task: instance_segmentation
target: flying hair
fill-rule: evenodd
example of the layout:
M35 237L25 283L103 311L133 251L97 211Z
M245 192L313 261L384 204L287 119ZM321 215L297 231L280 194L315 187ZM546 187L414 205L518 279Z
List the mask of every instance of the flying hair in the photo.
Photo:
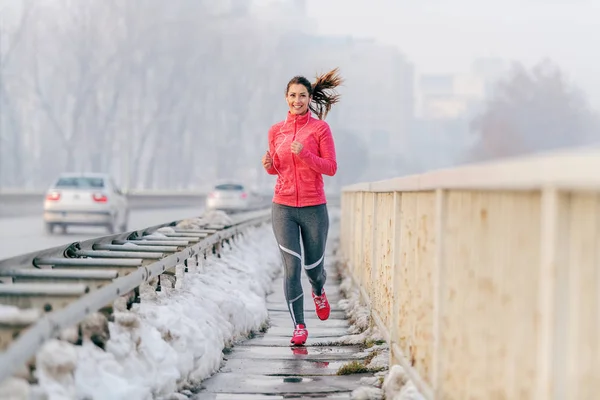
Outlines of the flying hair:
M316 114L318 118L322 120L325 119L332 106L340 101L340 95L334 90L343 83L343 79L339 75L339 68L334 68L334 69L326 73L317 76L315 82L311 84L309 80L302 76L296 76L289 81L286 90L286 96L291 84L301 84L306 87L308 93L312 96L312 100L309 106L310 110Z

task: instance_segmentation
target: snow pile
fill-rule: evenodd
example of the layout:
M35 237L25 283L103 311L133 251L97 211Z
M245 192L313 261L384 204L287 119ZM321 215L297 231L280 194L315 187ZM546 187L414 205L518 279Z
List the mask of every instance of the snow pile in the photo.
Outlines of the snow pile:
M229 226L233 224L233 221L230 216L226 213L222 211L218 210L208 210L203 213L203 215L197 218L193 218L180 221L177 225L177 228L186 229L201 229L208 225L218 225Z
M372 318L370 309L362 302L359 288L354 285L348 268L340 260L335 260L338 274L341 279L340 288L344 298L337 303L345 312L350 321L350 334L338 339L343 344L364 344L368 346L359 356L366 357L365 367L371 371L377 371L373 376L360 379L361 386L352 392L351 398L355 400L420 400L424 399L414 384L400 365L394 365L387 371L389 367L389 347Z
M15 325L21 325L19 324L27 325L33 323L39 319L43 314L42 310L38 309L28 308L30 309L21 309L15 306L5 305L0 304L0 323Z
M372 319L370 309L362 303L359 287L355 287L348 271L346 270L341 270L341 264L337 262L338 268L338 272L342 277L340 289L345 299L339 300L338 305L344 310L350 321L350 335L343 336L340 341L345 344L362 344L372 342L384 342L383 337Z
M383 400L383 390L377 387L367 386L361 386L353 391L351 394L351 399L356 400Z
M388 373L382 372L376 374L371 378L361 378L360 383L364 385L356 389L352 392L351 397L354 400L425 400L425 397L421 394L400 365L393 365ZM383 383L380 382L383 378Z
M418 390L403 368L399 365L393 365L388 374L385 378L382 387L385 394L385 399L390 400L424 400L425 398Z
M28 383L25 379L13 377L10 377L0 384L0 400L25 400L30 399L31 395L30 387Z
M83 343L79 347L65 341L55 340L46 343L37 355L37 375L40 387L48 394L48 399L79 398L92 398L96 400L125 398L141 400L182 397L175 392L195 389L201 381L217 371L223 361L222 349L262 328L268 317L265 299L274 278L280 270L280 256L269 224L260 227L249 229L247 234L231 243L232 249L223 251L220 258L210 257L196 265L188 261L189 272L184 273L182 265L177 268L177 285L163 274L161 278L161 291L157 292L149 283L140 287L141 303L134 303L129 311L122 297L114 303L114 322L108 322L100 317L90 318L86 329L82 326ZM110 334L109 340L100 340L106 351L97 346L98 338L104 339L105 324Z

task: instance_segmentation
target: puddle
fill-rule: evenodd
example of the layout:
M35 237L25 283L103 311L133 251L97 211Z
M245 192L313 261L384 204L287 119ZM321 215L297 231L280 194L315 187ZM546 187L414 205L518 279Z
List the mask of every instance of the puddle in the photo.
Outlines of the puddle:
M348 362L345 360L317 360L303 359L299 357L297 359L285 360L274 360L238 359L228 360L226 365L220 372L227 372L242 373L250 369L255 374L263 374L269 376L285 376L294 375L298 376L311 375L330 376L335 375L340 368Z
M242 357L247 354L258 354L264 356L291 355L311 355L346 354L351 356L364 350L359 346L288 346L284 347L250 346L249 345L236 347L230 356Z
M272 400L295 399L334 400L350 400L350 394L340 393L329 394L325 393L321 394L295 394L293 393L281 395L245 394L211 393L202 393L197 396L192 398L194 400Z

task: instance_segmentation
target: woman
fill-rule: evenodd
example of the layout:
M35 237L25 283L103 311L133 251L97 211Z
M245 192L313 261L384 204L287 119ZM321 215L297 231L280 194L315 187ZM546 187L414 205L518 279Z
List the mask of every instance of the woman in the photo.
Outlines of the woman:
M324 267L324 254L329 224L322 174L333 176L337 169L336 155L333 139L329 125L323 120L333 104L338 103L339 95L326 93L342 83L335 69L321 76L312 84L304 77L298 76L291 79L286 88L286 99L289 109L285 120L272 126L268 132L269 149L263 157L262 162L265 169L269 174L278 175L273 197L272 214L273 230L282 255L284 266L284 291L294 327L291 343L295 345L303 345L309 337L304 318L304 301L301 280L302 265L312 287L312 294L318 319L327 320L331 311L324 289L326 274ZM311 116L312 110L318 118Z

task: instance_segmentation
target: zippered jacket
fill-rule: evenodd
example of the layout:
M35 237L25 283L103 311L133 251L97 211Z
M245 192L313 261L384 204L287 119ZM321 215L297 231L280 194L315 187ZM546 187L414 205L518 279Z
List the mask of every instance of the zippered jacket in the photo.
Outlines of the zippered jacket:
M318 205L327 203L324 188L323 175L334 176L337 170L337 163L334 142L330 127L327 123L312 116L310 111L303 115L295 115L288 112L286 120L275 124L270 129L268 135L269 149L273 162L271 168L267 169L268 174L278 175L274 191L273 203L296 207L302 207ZM295 141L302 143L303 147L299 154L292 153L291 144Z

